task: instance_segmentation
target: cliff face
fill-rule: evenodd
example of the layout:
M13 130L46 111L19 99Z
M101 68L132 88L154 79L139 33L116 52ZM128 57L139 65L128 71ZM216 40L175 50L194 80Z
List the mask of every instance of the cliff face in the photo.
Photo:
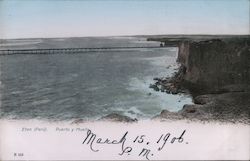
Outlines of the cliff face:
M197 42L184 41L179 43L179 50L178 57L177 61L181 63L185 68L184 78L184 84L192 91L200 93L198 94L207 93L218 93L224 90L231 90L227 87L234 88L246 88L250 83L250 39L236 39L222 40L216 39L212 40Z
M184 118L186 119L207 121L214 120L230 122L240 122L250 124L250 43L250 36L234 36L230 37L214 37L211 39L179 39L178 46L179 47L177 60L181 65L180 69L172 78L164 80L158 81L161 84L165 85L167 90L174 91L169 87L174 87L178 94L179 89L188 89L193 96L194 104L188 105L184 105L183 109L175 113L163 110L161 114L154 118L175 120ZM158 40L160 41L168 41L166 37L166 40L162 38Z
M188 66L189 65L185 63L189 61L187 60L189 56L189 52L190 42L188 41L183 41L179 43L178 48L178 53L177 62L179 62L183 64L184 66Z

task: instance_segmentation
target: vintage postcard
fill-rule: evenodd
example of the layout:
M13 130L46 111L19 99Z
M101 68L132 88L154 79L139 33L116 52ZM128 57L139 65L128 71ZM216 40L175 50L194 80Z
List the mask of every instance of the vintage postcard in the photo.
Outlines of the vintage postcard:
M0 0L0 161L29 160L39 161L68 160L250 160L250 0L85 0Z

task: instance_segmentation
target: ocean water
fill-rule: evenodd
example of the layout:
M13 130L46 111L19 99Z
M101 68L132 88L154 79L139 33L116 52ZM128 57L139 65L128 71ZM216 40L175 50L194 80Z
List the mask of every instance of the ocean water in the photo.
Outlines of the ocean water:
M155 91L149 88L150 83L153 83L153 77L160 77L171 76L177 69L179 65L175 62L177 55L177 48L154 48L114 50L110 51L86 52L75 54L14 55L0 56L0 118L5 119L31 119L54 120L72 120L80 118L90 120L94 120L111 113L117 113L140 119L148 119L158 114L164 109L171 111L177 111L181 109L184 104L192 103L191 97L187 94L183 94L173 95ZM119 38L105 39L106 42L111 41L108 46L120 44L125 39L132 46L141 45L150 45L150 43L139 39ZM100 37L97 43L103 42Z

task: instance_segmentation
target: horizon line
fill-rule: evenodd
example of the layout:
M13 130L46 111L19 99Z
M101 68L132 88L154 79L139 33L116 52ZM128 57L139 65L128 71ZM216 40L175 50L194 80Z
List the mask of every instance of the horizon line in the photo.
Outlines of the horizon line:
M67 37L66 35L66 37L62 36L62 37L61 36L53 37L28 37L12 38L0 38L0 40L10 40L27 39L51 39L55 38L54 39L58 38L96 38L113 37L139 37L156 36L250 36L250 34L147 34L145 35L114 35L100 36L102 35L98 36L71 36Z

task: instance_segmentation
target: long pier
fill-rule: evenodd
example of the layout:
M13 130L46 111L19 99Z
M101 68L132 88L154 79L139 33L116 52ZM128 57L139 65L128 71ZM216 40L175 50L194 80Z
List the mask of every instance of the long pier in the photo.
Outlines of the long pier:
M157 46L149 46L147 47L109 47L91 48L60 48L42 49L14 49L0 50L0 55L5 55L22 54L56 54L73 53L78 53L94 51L98 52L99 51L119 50L126 49L134 49L151 48L163 48L165 47Z

